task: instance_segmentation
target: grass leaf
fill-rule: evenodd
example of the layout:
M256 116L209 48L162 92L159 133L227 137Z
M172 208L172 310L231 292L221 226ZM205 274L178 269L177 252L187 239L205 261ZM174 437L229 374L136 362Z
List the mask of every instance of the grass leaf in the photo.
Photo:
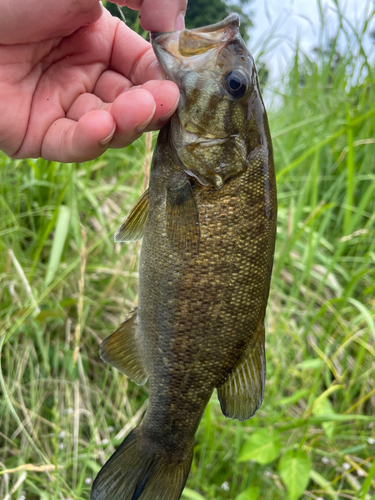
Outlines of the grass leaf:
M54 233L53 238L53 242L51 250L45 278L45 285L48 286L52 282L54 278L60 262L63 250L68 232L70 216L70 211L68 207L64 205L60 205L59 210L58 216Z
M325 491L326 491L329 496L335 500L339 498L336 492L327 480L319 473L313 469L311 469L309 475L310 479L312 480L318 485Z
M302 450L289 450L281 457L278 468L279 473L287 488L290 500L297 500L303 493L308 483L311 466L310 460L306 452Z
M257 500L259 496L260 488L258 487L250 487L235 497L235 500Z
M261 429L253 434L249 437L240 454L238 461L242 462L250 460L254 460L261 464L267 464L273 462L278 456L281 450L281 446L278 433L275 431L267 429Z
M188 488L185 488L183 491L182 495L182 499L191 500L206 500L206 498L204 497L199 493L195 491Z

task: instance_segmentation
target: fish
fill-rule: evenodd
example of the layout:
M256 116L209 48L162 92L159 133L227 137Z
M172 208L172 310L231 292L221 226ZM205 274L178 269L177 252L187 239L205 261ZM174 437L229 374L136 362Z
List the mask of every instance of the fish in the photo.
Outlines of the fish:
M239 33L239 16L231 13L225 20L207 27L150 35L154 51L168 78L176 83L181 91L178 109L159 134L152 161L149 186L116 233L115 241L132 241L143 239L140 256L138 305L114 333L101 344L100 353L103 360L120 370L135 383L141 385L149 381L149 404L143 420L125 439L101 470L93 483L91 500L179 500L186 482L193 458L195 434L205 409L216 388L224 417L245 421L252 417L261 405L265 382L265 331L264 322L272 269L276 228L276 188L271 137L254 61Z

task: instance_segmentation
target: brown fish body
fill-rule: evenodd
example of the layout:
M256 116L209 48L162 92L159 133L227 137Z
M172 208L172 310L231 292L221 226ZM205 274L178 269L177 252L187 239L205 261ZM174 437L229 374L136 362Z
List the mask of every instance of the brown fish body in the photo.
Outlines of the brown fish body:
M222 112L218 119L211 102L194 92L200 85L199 75L191 80L189 70L181 77L182 96L178 115L160 132L151 169L149 192L126 220L121 233L140 237L137 227L142 226L143 239L140 263L139 304L131 318L103 343L102 356L139 384L149 379L150 396L148 410L142 422L128 437L103 468L94 484L91 500L177 500L182 492L191 464L195 434L205 408L216 387L225 416L242 420L250 418L261 404L265 373L264 340L264 319L271 275L276 225L276 193L271 142L265 110L259 91L255 69L247 60L252 70L247 94L232 101L220 91L208 93L216 99L216 109L221 107ZM183 51L196 55L195 37L200 35L199 30L192 30L184 42ZM222 37L235 28L233 20L218 27ZM203 42L215 47L218 37L216 29ZM232 82L236 90L239 72ZM237 35L230 34L230 44ZM208 74L202 72L202 82ZM204 158L204 164L195 161ZM216 129L220 137L213 136ZM240 45L240 57L244 50Z
M150 394L149 408L145 419L152 433L161 432L178 443L192 439L205 407L214 389L220 386L249 345L264 342L263 324L271 271L274 244L275 224L275 185L268 150L264 149L245 172L224 185L220 190L195 185L194 196L198 209L200 234L198 255L183 253L168 241L165 227L166 199L156 191L154 200L150 190L150 212L147 224L154 230L145 232L142 249L138 314L147 349L147 365L152 367L149 372ZM166 177L170 176L172 158L169 151L164 149L162 153L163 161L157 162L159 151L155 151L155 169L151 175L157 176L161 186L166 185Z

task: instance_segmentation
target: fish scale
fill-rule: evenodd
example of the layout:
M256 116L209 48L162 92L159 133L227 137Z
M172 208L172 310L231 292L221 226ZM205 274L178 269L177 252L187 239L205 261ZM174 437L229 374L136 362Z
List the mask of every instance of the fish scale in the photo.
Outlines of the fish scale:
M270 133L253 60L238 33L239 17L232 15L220 23L206 28L153 35L154 49L169 78L179 85L182 94L178 110L159 135L152 162L149 186L116 234L117 242L143 238L140 260L139 304L123 324L101 345L101 357L141 385L149 380L149 405L143 420L129 435L101 470L94 483L91 500L178 500L186 481L193 456L194 437L206 406L216 388L224 416L244 421L254 415L262 402L265 379L264 320L271 276L276 226L276 190Z

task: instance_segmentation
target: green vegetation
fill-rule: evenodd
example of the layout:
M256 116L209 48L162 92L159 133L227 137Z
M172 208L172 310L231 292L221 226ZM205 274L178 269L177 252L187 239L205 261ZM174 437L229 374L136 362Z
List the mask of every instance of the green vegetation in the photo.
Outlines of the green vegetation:
M313 60L296 51L295 62L282 91L278 91L278 105L269 109L278 179L279 199L278 238L267 319L267 379L264 403L256 416L245 424L223 418L215 395L208 406L197 435L194 463L182 499L195 500L375 499L375 70L360 46L369 25L355 31L343 18L338 32L347 37L349 48L343 55L334 39L327 52ZM124 150L110 151L97 160L79 166L37 160L13 160L0 155L0 305L1 352L0 363L0 498L36 500L83 500L89 497L90 481L131 428L139 422L146 408L147 388L139 388L98 358L99 346L137 302L137 262L140 244L113 244L113 234L143 189L150 162L151 140L150 133Z

